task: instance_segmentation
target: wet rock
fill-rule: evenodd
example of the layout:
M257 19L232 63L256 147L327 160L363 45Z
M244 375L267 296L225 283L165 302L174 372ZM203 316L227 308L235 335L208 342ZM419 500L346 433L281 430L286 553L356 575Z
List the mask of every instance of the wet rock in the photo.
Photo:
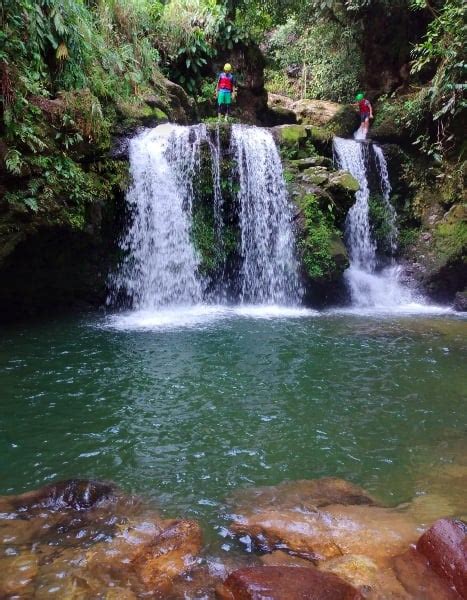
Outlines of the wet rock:
M30 511L36 508L45 508L53 510L62 510L68 508L76 510L88 510L102 502L108 502L115 499L115 487L111 484L97 481L73 479L49 485L33 491L14 496L0 496L0 511Z
M427 559L419 553L413 547L403 554L393 559L393 567L398 579L408 594L411 600L459 600L459 595L446 584L430 567Z
M275 486L268 486L242 489L233 494L231 500L237 511L250 511L252 506L256 512L267 509L284 509L301 507L305 509L312 510L332 504L355 505L375 505L377 501L361 487L343 479L327 477L318 479L307 480L287 481Z
M305 567L309 568L313 565L310 561L299 557L288 554L281 550L277 550L263 555L260 558L261 563L266 566L278 566L301 567Z
M417 543L417 551L428 559L430 567L441 577L454 587L462 598L467 598L467 524L459 520L440 519L430 529L421 536Z
M290 600L294 599L309 600L358 600L363 597L354 588L334 575L322 573L313 568L291 567L255 567L238 570L231 574L223 584L216 589L219 600Z
M38 557L30 552L24 552L19 555L0 559L0 598L12 595L20 595L21 598L29 597L28 592L31 593L30 585L38 572Z
M321 563L318 567L324 571L334 573L355 587L361 593L363 598L370 600L409 600L409 596L390 568L381 568L369 557L358 555L348 555Z
M354 554L365 555L382 564L393 556L401 553L418 538L418 532L415 522L408 516L394 510L372 506L353 506L331 505L321 509L309 510L302 506L281 510L266 510L237 518L231 527L234 533L241 536L249 535L257 547L263 550L284 549L294 554L317 562L343 555Z
M196 556L201 551L202 535L199 525L193 521L182 521L175 522L162 532L148 547L144 547L138 555L132 562L134 568L140 579L149 587L153 589L164 590L169 588L173 579L185 572L193 566Z

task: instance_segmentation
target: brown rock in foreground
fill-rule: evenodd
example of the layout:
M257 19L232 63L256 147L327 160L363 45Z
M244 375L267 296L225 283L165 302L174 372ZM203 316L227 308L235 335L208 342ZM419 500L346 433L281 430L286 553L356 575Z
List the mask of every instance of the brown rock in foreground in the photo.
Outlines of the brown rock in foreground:
M315 568L265 566L241 569L232 573L223 584L217 587L217 595L220 600L361 600L362 596L351 586L334 575L320 572Z
M420 537L416 547L418 552L426 557L431 568L450 585L452 585L463 599L467 599L467 526L463 521L445 519L441 519Z
M278 549L285 549L292 553L317 562L345 555L365 555L377 562L384 563L393 556L400 554L406 550L409 545L417 540L419 533L415 522L408 516L393 509L371 506L355 506L331 505L322 510L304 511L299 509L277 510L269 510L238 518L230 527L235 534L249 535L260 549L267 551Z

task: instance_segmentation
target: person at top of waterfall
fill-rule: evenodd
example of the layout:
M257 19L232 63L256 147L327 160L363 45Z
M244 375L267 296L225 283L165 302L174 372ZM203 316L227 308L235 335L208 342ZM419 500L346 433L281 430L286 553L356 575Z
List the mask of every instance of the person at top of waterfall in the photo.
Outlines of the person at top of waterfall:
M236 83L235 77L232 73L232 67L229 63L225 63L223 71L218 76L216 87L216 90L218 117L225 116L225 120L227 121L230 113L230 109L232 102L232 96L233 96Z
M372 106L368 99L366 99L364 94L360 92L356 96L356 103L359 107L360 119L361 124L360 127L360 132L366 137L369 131L370 119L373 119L373 113Z

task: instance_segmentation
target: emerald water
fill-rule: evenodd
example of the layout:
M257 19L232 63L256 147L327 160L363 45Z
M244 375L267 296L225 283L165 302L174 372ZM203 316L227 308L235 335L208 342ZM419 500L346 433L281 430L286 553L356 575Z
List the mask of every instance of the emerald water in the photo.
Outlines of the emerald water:
M466 431L464 349L467 321L448 314L436 316L394 316L285 311L211 309L181 313L175 322L158 314L157 320L98 316L58 319L12 327L4 332L0 355L2 494L17 493L65 478L84 477L112 480L123 488L154 500L170 516L188 515L201 521L209 538L225 520L225 497L241 486L275 484L287 479L339 476L358 483L393 505L428 490L436 470L457 460Z

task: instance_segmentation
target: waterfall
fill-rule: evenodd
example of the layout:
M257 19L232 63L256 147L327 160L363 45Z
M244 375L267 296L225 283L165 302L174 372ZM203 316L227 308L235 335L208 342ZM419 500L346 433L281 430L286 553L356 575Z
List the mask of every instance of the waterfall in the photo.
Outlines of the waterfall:
M264 129L241 125L232 125L232 150L235 158L239 182L238 200L241 235L241 289L240 298L243 303L259 303L296 304L302 296L298 273L298 264L295 254L295 241L292 225L292 210L287 195L280 156L270 132Z
M397 247L396 212L389 199L391 190L386 161L382 150L378 145L335 137L333 144L335 156L339 168L349 171L359 182L360 188L356 195L356 201L349 211L346 220L346 238L350 261L350 266L344 274L349 287L353 306L389 308L411 303L413 300L411 292L399 282L403 270L393 261L391 265L378 270L376 244L372 236L369 217L369 208L370 188L368 178L371 151L373 152L380 184L380 189L388 217L389 233L389 243L393 253Z
M130 164L131 184L126 197L132 223L120 243L124 257L118 271L113 275L111 303L123 295L130 299L133 308L140 311L152 311L175 306L195 306L208 299L207 286L199 275L200 257L192 244L192 207L198 201L196 182L201 172L201 148L207 149L210 160L212 183L212 205L216 244L222 245L225 221L221 181L221 163L222 153L219 127L209 131L202 124L189 127L165 124L137 135L130 143ZM259 128L234 125L232 129L231 151L233 155L232 182L238 183L238 197L232 200L237 208L240 237L236 267L227 275L224 266L215 283L216 293L209 296L210 301L225 302L224 278L231 277L232 289L237 289L240 303L267 304L296 304L300 298L298 264L295 257L291 207L288 201L279 153L270 132Z
M130 171L132 183L127 195L127 202L132 212L133 222L121 244L125 256L122 266L115 278L114 286L117 290L122 289L132 298L134 308L148 310L173 305L192 305L202 300L202 285L196 273L199 261L190 239L191 219L191 207L193 199L193 178L200 161L200 145L206 134L205 126L200 125L189 128L170 124L165 124L146 131L132 139L130 146Z

